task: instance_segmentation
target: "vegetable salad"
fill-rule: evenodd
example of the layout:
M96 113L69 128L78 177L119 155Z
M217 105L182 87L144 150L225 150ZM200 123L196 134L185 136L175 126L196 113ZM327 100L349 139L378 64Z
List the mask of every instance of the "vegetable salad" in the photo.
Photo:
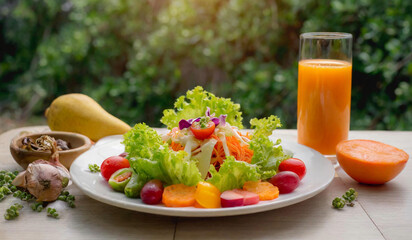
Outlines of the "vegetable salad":
M166 206L181 207L186 206L205 207L238 206L256 203L256 199L266 200L276 198L279 193L278 188L270 183L270 179L276 175L281 162L291 157L283 151L279 138L275 143L268 138L275 129L281 126L279 118L275 116L259 119L253 118L250 122L253 132L244 134L239 130L243 128L242 121L242 115L239 104L233 103L230 99L217 97L200 87L196 87L177 99L174 105L174 109L165 110L161 122L166 125L169 130L167 134L161 136L153 129L144 123L137 124L128 132L124 136L125 150L127 154L126 158L130 164L126 169L110 169L111 177L109 183L115 191L124 191L127 196L134 197L141 196L144 203L153 204L163 202ZM233 205L232 198L241 198L243 202L239 205ZM133 189L134 194L127 194L126 189ZM179 200L173 199L188 199L182 204L178 204Z

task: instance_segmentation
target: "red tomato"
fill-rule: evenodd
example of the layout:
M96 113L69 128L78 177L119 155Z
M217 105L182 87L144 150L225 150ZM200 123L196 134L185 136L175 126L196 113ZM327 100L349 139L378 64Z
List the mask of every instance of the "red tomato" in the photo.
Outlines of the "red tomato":
M194 124L189 128L197 139L203 140L207 138L214 132L215 128L215 123L212 121L210 121L207 126L206 128L201 128L199 124Z
M130 166L129 161L126 159L122 157L118 156L113 156L104 160L100 167L102 176L108 181L113 173L120 169L125 168L129 168Z
M301 179L305 176L306 172L306 167L303 161L297 158L289 158L289 159L282 161L280 165L279 166L279 170L280 172L285 171L291 171L296 173L299 177Z

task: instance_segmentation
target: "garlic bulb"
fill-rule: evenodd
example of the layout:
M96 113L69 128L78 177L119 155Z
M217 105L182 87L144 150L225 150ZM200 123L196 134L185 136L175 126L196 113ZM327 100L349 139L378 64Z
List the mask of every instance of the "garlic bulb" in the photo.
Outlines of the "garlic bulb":
M70 174L68 170L59 162L59 155L57 149L57 145L55 140L49 137L46 141L50 141L50 143L52 154L49 161L44 160L40 159L30 163L26 170L20 173L13 181L13 185L20 187L26 188L31 194L37 198L37 201L55 201L58 197L63 189L67 186L70 180Z
M26 180L26 187L32 195L34 195L37 199L37 201L53 201L57 199L61 192L63 188L62 177L59 170L54 166L50 164L38 163L36 164L30 164L26 170L27 172L25 176Z

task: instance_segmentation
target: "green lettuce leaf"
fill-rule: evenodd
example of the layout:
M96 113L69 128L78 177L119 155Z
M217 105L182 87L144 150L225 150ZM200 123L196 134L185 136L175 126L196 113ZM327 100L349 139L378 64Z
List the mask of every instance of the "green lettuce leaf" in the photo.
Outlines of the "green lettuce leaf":
M207 181L217 187L221 192L237 188L242 188L245 182L250 181L256 181L260 179L260 175L258 172L258 167L255 165L247 163L242 161L238 161L232 156L228 156L220 168L218 173L211 164L210 169L211 178L207 179Z
M242 114L240 111L240 105L232 102L230 98L225 98L217 97L213 94L204 90L199 86L198 86L192 90L187 91L186 96L182 96L177 99L174 105L174 109L167 109L163 111L163 116L160 121L164 124L170 129L177 127L180 120L183 119L189 119L204 116L208 106L211 111L210 113L218 117L222 114L226 114L227 116L226 121L233 126L236 126L243 129L242 120Z
M271 115L270 117L266 118L259 119L255 118L251 119L250 122L252 129L254 129L253 138L257 138L261 137L261 135L268 137L270 136L275 129L280 127L282 126L280 120L277 116Z
M290 158L291 156L285 153L281 145L280 146L281 140L278 138L276 142L272 142L269 137L276 128L281 126L280 119L273 115L268 118L258 119L255 118L250 121L251 126L255 129L254 133L250 142L249 141L250 147L254 152L251 162L252 164L256 164L258 167L258 171L261 175L261 179L268 179L276 174L280 163L284 160Z
M124 136L124 141L122 142L125 146L125 151L128 152L128 157L131 167L138 173L142 173L148 176L149 179L158 179L167 185L182 183L189 186L195 185L202 180L200 173L197 167L197 162L192 160L186 160L187 153L183 151L176 152L169 149L167 144L163 142L160 136L155 130L143 123L141 124L137 124L128 132Z

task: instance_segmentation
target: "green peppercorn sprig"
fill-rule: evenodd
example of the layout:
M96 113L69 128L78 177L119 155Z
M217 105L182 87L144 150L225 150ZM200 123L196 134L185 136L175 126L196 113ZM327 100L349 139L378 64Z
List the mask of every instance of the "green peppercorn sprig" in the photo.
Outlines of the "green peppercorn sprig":
M44 208L43 203L44 202L36 202L32 204L31 203L31 207L33 211L41 212Z
M353 207L354 205L353 200L354 202L357 198L358 193L352 188L351 187L348 191L347 190L343 196L342 194L342 198L345 199L346 202L348 206Z
M21 204L15 203L7 209L5 215L4 213L4 218L7 220L11 220L17 218L19 215L19 210L23 208L23 206Z
M96 164L89 164L88 166L90 171L94 173L100 172L101 171L99 166Z
M0 171L0 188L5 187L6 187L12 192L16 191L17 189L12 183L12 182L15 178L18 173L18 172L14 171L16 172L4 171ZM2 193L7 195L3 190Z
M15 178L19 172L18 171L14 171L14 172L2 170L1 172L0 170L0 201L2 201L8 195L16 191L17 191L17 187L12 184L12 182Z
M27 192L19 190L18 190L14 192L13 196L20 199L20 200L25 201L30 201L35 199L35 197L31 194Z
M0 201L4 199L7 195L11 194L12 192L7 186L4 186L0 187Z
M58 218L59 215L56 209L54 208L48 208L47 210L48 216L55 218Z
M353 201L354 202L357 198L358 194L353 188L349 188L342 196L342 198L338 197L336 197L332 202L332 206L337 209L342 209L345 205L348 206L353 207L354 205Z
M345 202L342 198L338 197L336 197L332 202L332 206L335 208L340 209L344 207L345 206Z
M58 198L58 200L60 200L68 203L69 207L74 208L75 208L75 203L74 205L75 197L74 195L69 195L71 194L67 191L63 191Z

